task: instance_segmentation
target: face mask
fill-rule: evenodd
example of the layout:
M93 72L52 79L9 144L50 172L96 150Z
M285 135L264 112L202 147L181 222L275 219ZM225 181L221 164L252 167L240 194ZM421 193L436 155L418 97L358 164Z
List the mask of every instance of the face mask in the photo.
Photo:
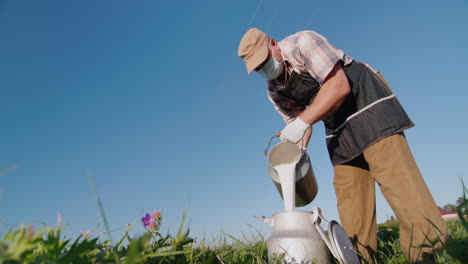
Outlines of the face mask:
M260 75L270 80L275 79L282 73L283 69L283 63L278 62L275 58L271 57L268 61L261 69L257 71Z

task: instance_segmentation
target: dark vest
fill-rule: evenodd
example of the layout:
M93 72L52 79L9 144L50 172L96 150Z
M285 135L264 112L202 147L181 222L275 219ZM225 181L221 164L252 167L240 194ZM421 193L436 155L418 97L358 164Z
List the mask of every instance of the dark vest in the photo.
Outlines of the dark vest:
M351 91L338 110L323 121L325 125L327 146L332 164L337 165L345 163L360 155L368 146L386 137L400 132L414 125L389 87L373 72L365 65L354 60L351 64L343 67L349 82ZM280 96L294 102L298 105L306 106L310 104L321 87L308 72L297 73L293 72L283 89L276 91L268 90L273 100Z

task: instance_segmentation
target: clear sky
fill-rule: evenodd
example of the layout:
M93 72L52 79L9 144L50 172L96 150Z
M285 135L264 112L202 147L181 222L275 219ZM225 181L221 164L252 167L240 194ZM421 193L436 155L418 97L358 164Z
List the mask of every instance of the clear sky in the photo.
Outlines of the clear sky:
M310 29L321 33L333 44L358 60L366 62L382 72L415 124L406 134L414 155L438 206L453 203L462 195L461 178L468 184L468 145L467 134L468 86L466 80L468 69L468 4L466 0L431 1L423 0L368 1L286 0L256 1L249 0L229 1L84 0L76 1L50 0L34 1L0 0L0 169L16 167L0 176L0 234L23 223L55 225L57 213L61 213L70 237L93 228L100 222L99 209L87 175L92 175L112 230L117 229L115 238L125 225L156 209L163 210L163 232L176 233L184 209L188 209L189 226L193 237L212 239L225 232L239 237L259 230L268 234L269 228L252 216L269 216L284 209L282 202L268 175L264 151L272 134L283 129L283 122L266 97L266 81L255 74L248 75L237 51L239 40L249 27L259 27L277 41L300 30ZM322 208L326 218L339 220L332 183L333 171L326 151L323 123L317 123L308 150L319 186L318 196L310 205L299 210L310 210L314 205ZM383 222L393 214L382 197L378 194L378 221ZM143 232L139 221L132 234Z

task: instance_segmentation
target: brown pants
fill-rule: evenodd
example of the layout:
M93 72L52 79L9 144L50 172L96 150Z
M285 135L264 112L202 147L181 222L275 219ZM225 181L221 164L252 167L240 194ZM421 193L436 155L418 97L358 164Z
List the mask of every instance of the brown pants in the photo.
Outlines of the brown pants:
M360 255L371 263L374 263L373 256L377 249L377 232L375 194L375 181L379 186L383 195L391 207L400 223L400 240L402 250L410 262L422 260L422 253L431 249L427 248L420 249L416 246L427 243L427 237L433 239L439 237L444 240L447 233L447 227L421 175L403 134L401 133L386 138L374 144L366 149L363 154L346 164L334 166L334 185L338 203L338 207L341 223L348 236L356 243L356 247ZM433 223L441 232L434 228Z

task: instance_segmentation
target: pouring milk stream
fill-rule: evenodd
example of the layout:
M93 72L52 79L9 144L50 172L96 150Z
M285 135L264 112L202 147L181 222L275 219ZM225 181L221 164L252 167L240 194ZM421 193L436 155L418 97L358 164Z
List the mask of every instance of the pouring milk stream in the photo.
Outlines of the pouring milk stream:
M295 171L297 162L293 162L287 163L277 165L273 167L277 172L279 176L283 196L285 211L294 211L295 207L295 185L296 181L295 176Z

